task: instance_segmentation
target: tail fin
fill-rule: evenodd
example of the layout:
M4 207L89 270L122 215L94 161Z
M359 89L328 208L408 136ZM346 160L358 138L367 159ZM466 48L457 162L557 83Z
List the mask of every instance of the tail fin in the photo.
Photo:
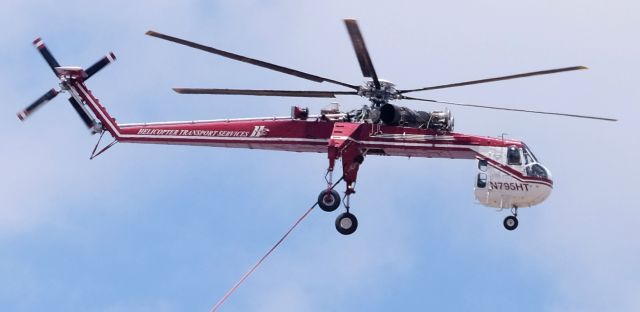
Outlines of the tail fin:
M60 92L67 92L71 93L69 101L74 109L88 128L94 133L102 131L102 126L101 122L104 116L99 115L96 109L105 109L101 107L91 107L80 93L81 89L89 95L95 101L98 106L97 101L90 94L84 85L83 82L90 78L96 73L112 62L116 60L115 55L111 52L106 55L94 64L85 70L79 67L62 67L50 52L44 43L41 38L37 38L33 43L54 73L60 81L60 89L51 89L37 100L17 114L20 120L24 121L39 108L57 96ZM111 117L104 112L107 118ZM115 132L109 129L112 134Z

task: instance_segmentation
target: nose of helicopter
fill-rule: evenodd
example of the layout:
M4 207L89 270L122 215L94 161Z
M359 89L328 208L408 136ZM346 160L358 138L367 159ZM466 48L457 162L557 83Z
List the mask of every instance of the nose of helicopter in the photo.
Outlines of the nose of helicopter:
M553 188L550 171L540 163L536 162L532 162L521 168L520 174L501 170L499 166L482 166L482 161L479 165L480 172L478 173L475 194L477 200L484 205L497 208L524 207L530 207L541 203L549 197Z
M526 176L531 179L530 190L526 201L527 206L535 205L540 203L547 199L551 193L553 188L553 182L551 173L546 167L539 163L534 163L525 167Z

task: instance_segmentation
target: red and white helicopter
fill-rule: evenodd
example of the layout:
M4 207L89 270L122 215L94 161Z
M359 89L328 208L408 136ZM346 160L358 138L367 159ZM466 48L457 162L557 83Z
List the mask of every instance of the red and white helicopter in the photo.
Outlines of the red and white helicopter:
M190 145L302 152L327 153L329 164L325 178L327 185L319 194L317 204L325 211L332 212L341 205L341 197L333 188L332 174L337 160L342 159L342 179L347 184L343 203L346 211L338 216L335 223L336 229L343 235L353 234L357 227L357 218L350 212L349 197L354 194L358 171L366 156L373 155L461 159L476 159L479 163L474 195L481 204L491 207L511 209L512 215L506 217L503 223L506 229L513 230L518 226L517 213L519 208L535 206L545 200L551 192L553 184L549 170L540 163L529 148L522 141L465 134L453 132L454 120L449 111L417 111L390 103L396 100L413 100L451 105L614 121L609 118L445 102L407 96L408 93L455 87L519 78L585 69L581 66L569 67L413 89L397 89L393 83L378 78L356 21L348 18L345 23L364 77L371 79L362 85L354 85L314 75L148 30L148 35L236 60L317 82L325 82L345 87L351 91L310 91L176 88L176 92L183 94L210 94L333 98L337 95L356 95L366 98L371 102L357 109L342 113L337 107L323 110L317 115L310 115L307 109L293 106L291 116L284 117L119 124L99 102L85 84L94 74L116 59L111 52L86 70L79 67L61 67L39 37L33 42L60 81L60 89L52 89L18 114L19 119L24 120L38 108L62 92L68 92L70 103L93 134L108 132L114 138L113 142L96 153L100 140L93 151L92 158L100 154L117 142L132 143Z

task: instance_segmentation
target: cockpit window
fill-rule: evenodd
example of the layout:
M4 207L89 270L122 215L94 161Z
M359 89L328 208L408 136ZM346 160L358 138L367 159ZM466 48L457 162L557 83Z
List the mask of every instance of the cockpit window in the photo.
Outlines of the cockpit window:
M524 150L523 148L523 153L525 164L526 165L536 162L535 159L526 148Z
M520 165L522 164L520 150L515 146L509 146L507 152L507 161L508 165Z
M530 166L526 167L526 174L529 176L544 178L548 178L548 174L546 169L542 166L536 163Z
M525 157L525 163L527 164L536 162L537 164L538 160L537 159L528 146L523 144L523 153Z

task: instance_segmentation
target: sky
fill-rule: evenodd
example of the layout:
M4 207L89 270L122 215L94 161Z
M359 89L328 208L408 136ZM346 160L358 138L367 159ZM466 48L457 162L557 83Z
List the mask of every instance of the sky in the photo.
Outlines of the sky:
M93 161L88 157L98 137L91 136L61 95L22 124L14 114L56 85L56 80L30 42L41 36L61 65L87 67L111 50L119 59L91 79L87 85L119 122L182 120L288 115L290 105L302 105L316 113L329 102L322 99L187 96L173 93L170 87L256 88L334 90L335 86L323 85L210 55L143 35L151 29L355 85L363 81L342 18L357 18L378 75L405 89L583 64L590 70L415 94L439 100L620 118L614 123L453 107L457 132L522 139L553 174L554 190L547 202L519 212L519 229L509 233L501 224L507 213L475 204L473 189L476 163L462 160L368 157L360 170L356 193L350 202L359 220L358 232L348 237L338 234L333 225L337 212L314 211L222 307L221 311L387 311L391 310L560 311L640 311L640 256L637 199L639 145L638 140L640 45L637 40L639 2L630 0L594 1L335 1L108 1L7 1L0 12L0 56L2 104L0 110L0 305L3 311L207 311L312 203L324 185L327 155L177 146L119 144ZM365 99L344 97L337 98L344 109L358 108ZM404 102L414 109L439 110L447 107Z

